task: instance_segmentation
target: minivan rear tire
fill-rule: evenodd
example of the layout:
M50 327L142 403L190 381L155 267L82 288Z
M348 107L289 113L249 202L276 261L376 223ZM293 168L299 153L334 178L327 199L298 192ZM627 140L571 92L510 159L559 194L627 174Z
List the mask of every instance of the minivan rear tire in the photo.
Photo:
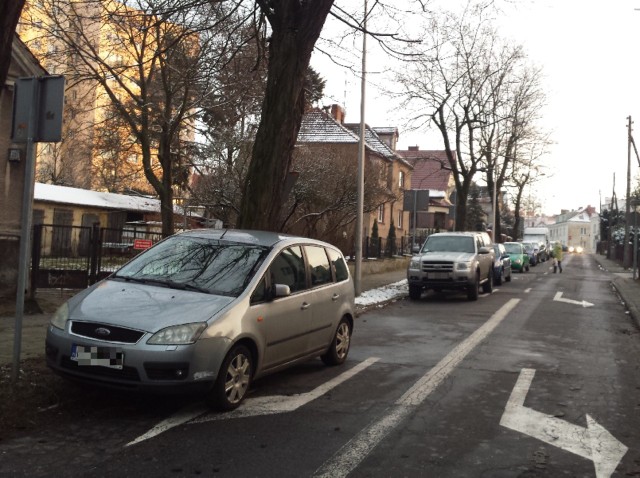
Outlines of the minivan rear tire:
M345 316L339 323L330 346L326 353L321 356L322 361L327 365L332 366L339 365L345 362L349 352L351 339L351 330L352 330L350 321Z

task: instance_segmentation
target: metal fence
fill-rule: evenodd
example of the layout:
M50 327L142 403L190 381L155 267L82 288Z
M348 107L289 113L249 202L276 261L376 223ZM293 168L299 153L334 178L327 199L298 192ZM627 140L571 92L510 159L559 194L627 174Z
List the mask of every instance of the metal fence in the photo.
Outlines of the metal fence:
M136 255L161 239L161 234L136 227L127 227L120 229L101 228L97 226L89 227L38 224L33 229L31 287L34 292L39 288L65 288L80 289L85 288L110 274Z
M389 238L377 238L368 236L363 239L363 257L368 258L380 258L397 256L402 255L411 255L416 252L422 245L430 234L434 233L436 229L425 229L418 231L415 237L411 235L402 236L393 240L389 240ZM351 256L355 256L355 251Z

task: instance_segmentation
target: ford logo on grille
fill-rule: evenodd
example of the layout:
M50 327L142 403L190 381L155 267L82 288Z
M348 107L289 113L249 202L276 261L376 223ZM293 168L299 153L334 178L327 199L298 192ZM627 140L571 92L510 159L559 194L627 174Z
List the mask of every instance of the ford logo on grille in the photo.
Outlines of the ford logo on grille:
M95 334L101 336L106 336L110 335L111 331L109 329L102 327L100 327L95 329Z

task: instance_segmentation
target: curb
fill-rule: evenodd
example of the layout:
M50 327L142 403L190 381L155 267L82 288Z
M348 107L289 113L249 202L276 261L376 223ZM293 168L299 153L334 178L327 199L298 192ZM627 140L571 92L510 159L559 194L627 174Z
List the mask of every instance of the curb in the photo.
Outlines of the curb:
M621 279L615 279L611 281L611 283L623 301L636 327L640 330L640 310L637 305L628 294L628 292L622 283L624 281Z

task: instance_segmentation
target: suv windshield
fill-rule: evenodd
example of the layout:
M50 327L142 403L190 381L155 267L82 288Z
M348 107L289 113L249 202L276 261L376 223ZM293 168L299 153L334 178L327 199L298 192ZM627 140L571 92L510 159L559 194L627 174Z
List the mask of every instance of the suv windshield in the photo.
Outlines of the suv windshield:
M422 250L423 253L430 252L456 252L475 253L474 240L472 237L462 236L429 236Z
M269 249L261 246L206 239L195 237L177 235L169 238L140 255L121 268L112 278L143 282L177 288L187 288L219 295L237 296L242 292L267 253Z

